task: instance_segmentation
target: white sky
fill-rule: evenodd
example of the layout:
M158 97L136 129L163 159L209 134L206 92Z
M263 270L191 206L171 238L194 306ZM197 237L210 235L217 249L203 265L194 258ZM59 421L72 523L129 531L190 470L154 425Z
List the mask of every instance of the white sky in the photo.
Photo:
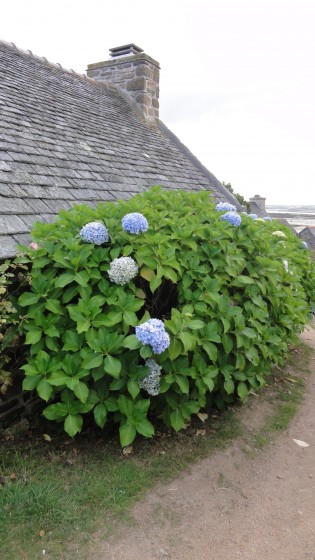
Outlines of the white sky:
M87 64L109 59L109 48L132 42L144 49L146 53L159 61L161 66L160 117L165 123L219 180L231 183L235 191L249 197L258 194L267 197L267 204L315 204L315 31L315 0L160 0L154 3L147 0L3 0L1 7L0 38L64 66L83 73Z

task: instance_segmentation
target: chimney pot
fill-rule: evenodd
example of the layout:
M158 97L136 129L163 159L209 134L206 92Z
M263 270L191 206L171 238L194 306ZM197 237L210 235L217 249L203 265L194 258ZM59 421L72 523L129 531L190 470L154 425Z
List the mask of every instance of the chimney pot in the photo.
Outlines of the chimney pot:
M109 49L111 58L115 58L123 56L128 56L134 54L138 54L142 52L144 50L132 43L129 44L125 45L122 46Z
M159 118L159 63L144 53L144 50L132 43L110 49L110 54L111 60L88 65L87 72L87 76L96 80L106 82L116 86L125 99L144 117L149 121L153 123Z

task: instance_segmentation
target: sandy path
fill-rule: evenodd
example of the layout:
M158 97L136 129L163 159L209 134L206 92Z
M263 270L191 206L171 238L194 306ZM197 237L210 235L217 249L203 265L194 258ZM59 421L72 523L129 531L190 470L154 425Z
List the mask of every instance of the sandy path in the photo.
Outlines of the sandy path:
M135 523L125 529L121 540L116 539L102 544L92 555L93 560L195 560L315 560L315 353L311 362L314 375L310 376L305 400L289 429L280 435L269 449L249 459L240 448L240 442L235 442L226 451L219 451L195 465L191 470L169 484L162 485L149 493L143 501L136 505L133 512ZM315 329L303 335L304 340L315 348ZM293 438L307 442L310 446L305 449L293 442Z

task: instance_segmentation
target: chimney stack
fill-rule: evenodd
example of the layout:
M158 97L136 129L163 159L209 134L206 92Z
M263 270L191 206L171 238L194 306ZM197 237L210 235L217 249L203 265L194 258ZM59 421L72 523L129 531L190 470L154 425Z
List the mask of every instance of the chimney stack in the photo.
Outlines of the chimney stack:
M257 212L257 208L264 213L266 213L265 202L266 204L266 198L264 198L259 195L252 196L249 200L252 211L255 212L255 207L256 205L256 210Z
M159 118L159 63L144 53L142 49L133 44L130 44L110 49L111 60L88 65L87 76L96 80L109 83L117 87L123 95L133 106L137 111L149 121L153 122Z

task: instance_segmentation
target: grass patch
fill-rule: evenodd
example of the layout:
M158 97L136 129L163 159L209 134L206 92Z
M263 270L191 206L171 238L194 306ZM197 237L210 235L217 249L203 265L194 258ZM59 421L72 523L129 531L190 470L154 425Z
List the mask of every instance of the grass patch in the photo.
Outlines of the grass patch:
M231 439L240 434L240 423L231 409L204 424L197 420L180 433L163 432L152 441L140 440L135 444L133 454L124 457L117 440L98 432L98 438L92 434L84 434L72 442L61 433L52 435L52 442L47 441L28 432L26 441L3 441L0 456L0 524L1 560L12 560L24 558L31 560L42 558L45 549L45 557L57 560L66 560L73 557L84 558L84 547L92 542L95 535L100 538L115 530L116 521L127 520L130 507L141 494L158 482L169 480L199 458L206 456L212 449L225 447ZM49 435L54 427L50 424L42 427ZM200 427L205 435L195 435Z
M274 411L268 419L264 426L252 437L252 444L255 449L263 449L273 442L276 432L286 429L294 417L304 397L305 387L305 374L309 374L309 365L312 352L312 349L304 343L300 343L299 347L294 349L291 353L286 366L279 375L279 371L274 377L271 383L272 392L274 393L272 398L274 407ZM294 370L294 375L292 375L292 370Z
M275 374L259 398L271 400L275 409L264 426L255 434L242 433L240 406L236 406L219 415L209 413L209 417L204 423L197 418L178 434L166 431L158 432L153 440L137 440L132 454L126 456L122 453L116 436L96 430L84 433L74 440L68 439L58 426L41 420L25 433L24 438L14 440L4 433L0 454L0 526L1 560L36 560L43 557L57 560L84 559L86 550L97 540L114 532L121 522L128 522L129 509L143 493L157 484L171 479L197 460L208 455L214 450L226 447L235 437L241 437L251 453L264 448L271 442L277 432L286 428L293 417L303 398L305 373L309 362L311 350L304 344L293 357L287 368ZM51 435L51 441L45 441L43 434ZM299 375L289 373L292 369L299 371Z

